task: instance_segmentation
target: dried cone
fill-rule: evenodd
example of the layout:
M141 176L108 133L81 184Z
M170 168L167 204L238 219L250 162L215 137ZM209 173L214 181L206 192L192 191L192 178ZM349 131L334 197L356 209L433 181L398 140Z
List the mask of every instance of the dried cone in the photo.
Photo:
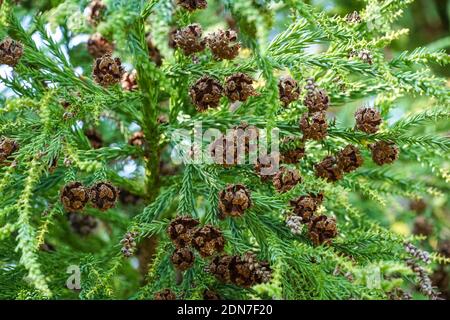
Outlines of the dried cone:
M101 148L103 145L103 140L99 133L95 129L91 128L90 128L85 131L85 134L88 139L90 143L92 148L97 149Z
M223 190L219 192L219 209L221 213L222 217L230 216L231 217L239 217L243 215L246 209L247 209L252 205L250 193L245 186L240 184L234 185L229 185Z
M330 218L324 215L319 215L321 216L313 217L308 227L309 236L312 241L315 245L330 244L337 235L337 230L336 221L334 218Z
M308 107L309 113L322 112L327 110L329 106L329 98L327 94L324 90L317 87L313 79L308 79L305 88L308 91L304 99L304 105Z
M119 195L119 192L117 188L111 184L107 182L98 182L90 188L89 196L93 206L101 211L105 211L109 209L114 207Z
M299 162L305 155L305 148L303 143L299 143L296 139L289 137L283 141L284 144L282 149L281 150L280 159L282 163L289 164L295 164Z
M220 229L214 227L210 225L205 225L194 232L192 239L192 246L199 252L202 257L208 257L221 252L224 248L225 240Z
M159 50L154 44L152 39L151 34L147 34L146 37L147 45L149 53L149 56L150 60L154 62L158 67L162 65L162 56Z
M217 292L216 292L212 290L206 289L203 292L203 300L222 300L220 296Z
M0 140L0 166L15 152L19 149L19 145L15 140L7 138L8 137L1 137Z
M345 148L338 153L337 158L338 165L342 168L343 171L348 173L353 171L360 167L363 163L363 159L360 152L358 148L352 145L347 145Z
M196 227L199 225L199 221L188 217L180 216L171 221L168 227L167 232L170 238L178 248L185 247L190 245L192 240L192 236L194 232Z
M220 30L216 32L209 35L206 40L208 46L212 52L215 59L220 60L226 59L227 60L232 60L238 56L240 47L240 44L237 40L237 35L236 31L232 30L228 30L224 31Z
M189 11L194 11L200 9L205 9L207 6L207 1L205 0L177 0L177 5L178 5Z
M87 8L87 12L88 14L87 19L90 24L94 26L95 26L102 20L104 13L106 9L106 5L104 4L102 0L91 0L91 1Z
M122 77L121 81L121 85L124 91L134 91L138 90L137 76L137 72L138 71L134 70L130 72L125 72Z
M97 226L97 220L93 217L89 215L85 215L78 213L74 212L70 212L72 213L69 213L69 222L71 227L73 231L82 236L86 236L90 234L94 231Z
M124 72L119 58L112 58L111 54L107 54L99 58L98 57L94 63L93 70L93 77L96 82L101 85L106 87L120 82L122 78Z
M230 279L230 264L233 257L228 255L225 255L221 256L216 256L212 261L208 267L207 269L209 273L213 274L218 280L224 283L228 283Z
M289 76L285 76L281 78L280 79L278 83L279 96L281 101L284 105L286 107L292 102L298 100L300 95L300 88L296 80Z
M10 38L7 38L0 42L0 64L4 64L13 67L18 63L21 58L23 54L23 46L21 43Z
M259 175L262 181L267 181L273 178L278 171L279 169L278 165L280 156L277 152L276 154L272 154L264 155L258 157L254 168L256 173Z
M83 209L86 204L89 200L89 193L87 189L79 182L71 182L63 187L60 193L60 198L63 205L66 211L73 212L79 211Z
M303 115L300 121L300 127L303 133L303 137L306 141L306 139L318 140L322 140L326 137L327 133L328 125L326 121L326 116L325 112L318 112L311 115L311 116L307 114Z
M145 142L145 139L143 131L139 131L134 133L133 134L129 140L128 143L133 146L140 147L144 146Z
M94 33L88 40L87 45L88 53L95 58L99 58L105 55L106 54L112 54L112 53L114 49L114 45L112 44L105 38L99 33Z
M393 163L394 161L398 159L399 151L398 147L393 143L383 141L379 141L375 143L368 146L370 147L372 154L372 158L375 163L380 166Z
M188 56L196 53L201 52L205 49L206 45L205 41L202 37L202 27L198 24L192 24L180 30L176 30L173 36L174 47L180 48L184 54Z
M357 129L366 133L372 134L377 132L382 121L380 112L374 109L370 108L359 108L355 114L356 126Z
M309 223L313 217L318 208L322 203L323 199L323 195L324 194L320 193L316 195L315 194L303 195L297 198L290 201L290 206L293 208L292 211L294 215L301 217L303 223Z
M175 249L175 250L171 257L171 261L174 266L177 270L184 271L188 269L193 265L195 258L195 257L192 251L185 247L183 248L179 248Z
M208 76L203 76L191 87L190 92L190 96L193 103L199 112L205 111L209 108L214 108L218 107L221 98L223 94L223 88L221 84L216 80Z
M423 216L417 216L414 222L413 233L415 235L431 236L433 232L433 225Z
M257 261L256 256L252 253L246 253L243 257L235 256L231 259L229 266L229 274L230 282L238 286L243 287L249 287L269 281L271 277L271 271L267 263L263 262L263 263Z
M252 85L254 80L249 76L243 73L237 73L225 79L225 95L233 102L238 101L242 101L242 102L246 101L249 97L257 95L257 94Z
M338 163L337 159L333 156L328 156L325 158L319 163L315 165L315 172L316 176L324 179L328 181L329 182L333 182L339 180L343 178L343 173L342 169L338 164Z
M285 167L281 167L279 171L277 172L273 178L273 184L276 190L280 193L284 193L290 190L296 186L302 180L300 175L298 171L294 169L295 170L291 170Z
M169 289L164 289L164 290L157 292L154 295L154 300L176 300L176 296L174 292Z

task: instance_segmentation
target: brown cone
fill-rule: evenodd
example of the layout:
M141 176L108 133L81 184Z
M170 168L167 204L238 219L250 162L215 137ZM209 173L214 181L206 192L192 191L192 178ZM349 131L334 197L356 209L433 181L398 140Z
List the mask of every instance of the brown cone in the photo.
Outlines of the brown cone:
M220 30L214 33L209 34L206 40L208 46L212 52L215 59L220 60L226 59L227 60L232 60L238 56L240 47L240 43L238 42L237 35L236 31L232 30L228 30L224 31Z
M300 121L300 127L303 133L303 137L306 141L306 139L318 140L322 140L327 136L328 125L326 120L326 116L325 112L318 112L311 115L305 114L303 115Z
M284 105L286 107L292 102L298 100L300 95L300 88L296 80L289 76L283 76L285 77L281 77L278 83L279 96L281 101Z
M225 240L220 229L214 227L210 225L205 225L194 232L192 239L192 246L199 252L202 257L208 257L221 252L224 248Z
M410 210L414 211L419 214L424 212L425 211L427 206L425 201L422 199L413 199L415 200L411 200L409 206Z
M171 257L171 261L174 266L177 270L184 271L188 269L193 265L195 258L195 257L192 251L185 247L183 248L177 248L174 252Z
M196 53L201 52L205 49L206 45L205 41L202 37L202 27L198 24L192 24L180 30L175 31L173 35L173 39L175 47L180 48L185 55L191 55Z
M330 218L324 215L319 215L321 216L314 217L311 221L308 226L309 236L312 241L315 245L330 244L337 235L337 230L336 221L334 218Z
M338 165L342 168L343 171L348 173L353 171L360 167L363 163L363 159L360 152L358 148L352 145L347 145L345 148L338 153L337 158Z
M15 140L7 138L8 137L1 137L0 140L0 166L15 152L19 149L19 145Z
M13 67L18 63L21 58L23 54L23 46L21 43L10 38L7 38L0 42L0 65L3 64Z
M117 188L111 184L107 182L98 182L90 188L89 196L93 206L94 207L102 211L105 211L109 209L114 207L116 202L118 198L119 192Z
M154 295L154 300L176 300L176 296L174 292L169 289L164 289L164 290L157 292Z
M333 182L339 180L343 178L343 173L342 169L338 164L337 159L333 156L328 156L325 158L319 163L315 165L315 172L316 176L324 179L328 181L329 182Z
M285 167L281 167L279 171L277 172L273 178L273 184L278 193L284 193L290 190L296 186L296 185L302 181L301 177L298 171L294 169L295 170L291 170Z
M133 145L131 146L142 147L145 143L145 139L143 131L139 131L134 133L133 134L130 139L129 138L128 144Z
M233 257L228 255L224 255L222 256L216 256L209 265L207 270L212 274L220 281L224 283L228 283L230 279L230 263L233 258Z
M308 79L305 88L308 91L304 99L304 105L308 107L309 113L322 112L326 111L328 108L330 103L329 98L327 94L324 90L317 87L313 79Z
M97 220L93 217L89 215L86 215L74 212L70 212L68 217L70 225L73 231L82 236L86 236L90 234L94 231L97 226Z
M248 209L252 204L249 190L242 184L238 184L234 185L229 185L223 190L219 192L219 209L223 218L228 216L233 217L239 217L243 215L246 209Z
M63 205L66 211L73 212L79 211L83 209L89 200L89 193L87 189L79 182L72 182L65 185L62 189L60 193L60 198Z
M301 217L302 221L301 222L305 224L310 222L318 208L321 204L323 200L323 195L324 194L320 193L316 195L312 194L304 195L290 201L290 205L293 209L292 210L294 215Z
M372 134L377 132L381 123L382 119L381 120L381 115L377 110L370 108L359 108L355 114L356 126L357 129L366 133Z
M112 58L111 54L107 54L99 58L97 58L94 63L93 70L93 77L96 82L101 85L106 87L120 82L122 78L124 72L119 58Z
M295 164L299 162L305 155L305 149L304 144L296 139L289 137L283 141L283 145L281 150L280 159L282 163L289 164Z
M216 80L208 76L202 76L190 89L190 96L194 105L196 106L197 110L201 112L205 111L209 108L214 108L218 107L221 98L223 94L223 88L221 84Z
M190 245L192 240L192 236L195 231L196 227L199 225L199 221L191 218L190 217L180 216L171 221L168 227L167 232L170 238L178 248L186 247Z
M112 54L112 53L114 49L114 45L112 44L105 38L99 33L95 33L88 39L87 46L88 51L92 57L96 58L100 58L106 54Z
M104 13L106 10L106 6L103 2L102 0L91 0L90 4L87 7L88 16L87 19L90 24L94 26L98 25L98 23L102 20Z
M189 11L194 11L199 9L203 9L207 8L207 1L205 0L177 0L177 5Z
M277 154L270 154L259 156L254 167L256 174L260 176L261 180L265 182L272 179L278 171L279 169L278 165L280 156L277 152Z
M225 79L225 94L232 102L239 101L245 102L250 96L255 96L257 94L252 85L254 80L249 76L243 73L237 73Z
M390 164L394 162L394 161L398 159L399 151L398 147L393 143L383 141L379 141L375 143L368 146L370 147L372 154L372 159L376 164L381 166L385 164Z

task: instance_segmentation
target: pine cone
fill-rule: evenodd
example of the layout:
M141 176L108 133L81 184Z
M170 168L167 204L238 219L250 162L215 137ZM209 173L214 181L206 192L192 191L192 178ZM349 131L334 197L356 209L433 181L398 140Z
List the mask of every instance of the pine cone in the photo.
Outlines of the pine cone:
M379 130L379 126L382 120L381 115L377 110L370 108L359 108L355 114L356 124L356 128L359 130L370 134L375 133Z
M207 271L212 274L220 281L224 283L228 283L230 280L230 264L233 257L228 255L225 255L221 256L216 256L212 261L209 266L208 265Z
M203 292L203 300L222 300L222 299L218 293L212 290L206 289Z
M60 198L63 205L66 211L73 212L82 210L86 204L89 200L89 193L87 189L79 182L71 182L62 188L60 194Z
M145 137L143 131L139 131L134 133L133 134L127 143L133 146L140 147L144 146L145 142Z
M260 155L257 159L256 163L254 167L255 171L260 177L262 181L267 181L273 178L278 171L279 169L278 165L279 163L279 159L280 157L278 153L274 154L272 154Z
M424 216L417 216L415 219L414 223L413 232L414 235L422 235L428 237L432 235L433 231L433 225L429 222L427 220Z
M257 95L257 93L254 89L252 85L254 80L249 76L243 73L237 73L225 79L225 95L233 102L238 101L242 101L242 102L246 101L249 97Z
M69 222L71 227L73 231L82 236L86 236L90 234L94 231L97 226L97 220L93 217L89 215L86 215L74 212L70 212L72 213L69 213Z
M121 85L124 91L134 91L138 90L137 76L137 72L138 71L134 70L131 72L125 72L122 77L121 81Z
M220 229L214 227L210 225L205 225L194 232L192 239L192 246L198 251L202 257L208 257L220 252L224 250L225 240Z
M177 5L178 5L185 9L189 11L194 11L198 9L203 9L207 8L207 1L205 0L177 0Z
M315 172L316 176L325 179L329 182L333 182L339 180L343 178L343 173L342 169L338 164L338 163L337 159L333 156L327 156L319 163L315 165Z
M164 290L157 292L154 295L154 300L176 300L176 296L174 292L169 289L164 289Z
M207 110L209 108L214 108L218 107L221 98L223 94L223 88L221 84L216 80L208 76L203 76L192 86L189 93L193 103L196 107L198 111L202 112Z
M281 151L281 162L287 164L295 164L299 162L305 155L305 149L304 144L296 139L289 137L284 139L283 144Z
M255 254L248 252L242 258L238 256L234 256L231 260L229 266L229 274L230 282L238 286L243 287L249 287L266 282L270 281L271 277L271 270L267 262L261 262L257 261Z
M249 208L252 204L249 190L242 184L238 184L234 185L229 185L223 190L219 192L219 209L223 218L228 216L233 217L239 217L243 215L245 210Z
M362 21L360 16L358 12L357 11L353 11L352 13L346 15L345 18L348 23L352 23L356 24L361 22Z
M206 40L208 46L212 52L215 59L220 60L226 59L227 60L232 60L238 56L240 47L240 44L237 40L237 35L236 31L230 30L222 31L224 30L220 30L216 32L209 35Z
M150 33L149 32L146 36L147 45L149 53L149 57L151 61L153 61L159 68L162 64L162 56L159 50L154 44Z
M184 54L188 56L196 53L201 52L205 49L206 45L205 41L202 37L202 27L198 24L192 24L180 30L175 31L173 38L174 43L175 47L180 48Z
M273 178L273 184L278 193L284 193L290 190L296 186L296 185L302 181L301 177L298 171L294 169L295 170L291 170L285 167L281 167L279 171L277 172Z
M289 76L283 76L285 77L281 77L278 83L279 95L281 101L284 105L286 107L292 102L293 102L299 99L300 93L300 88L296 80Z
M300 121L300 127L303 133L303 137L306 141L306 139L318 140L322 140L326 137L327 133L328 125L326 121L326 116L325 112L316 112L318 113L313 113L310 117L307 113L303 115Z
M307 84L305 87L307 93L304 99L304 104L308 109L310 114L317 112L323 112L327 110L330 102L327 94L324 90L317 87L313 79L311 78L307 80Z
M425 211L427 206L425 201L422 199L413 199L415 200L411 200L409 204L409 207L411 211L414 211L419 214L424 212Z
M103 140L98 131L92 128L90 128L85 131L85 134L89 141L92 147L92 148L97 149L101 148L103 145Z
M358 148L352 145L347 145L344 149L339 152L337 156L337 160L338 166L340 166L341 167L343 171L348 173L353 171L360 167L363 163L363 159L360 152Z
M315 245L327 244L331 243L333 238L337 237L337 230L336 221L334 218L330 218L324 215L319 215L321 216L314 217L309 224L308 228L310 238Z
M135 240L137 236L137 232L127 232L124 237L121 241L122 247L121 251L123 255L127 258L131 257L134 253L136 249L136 244Z
M318 208L322 203L323 199L323 195L324 194L320 193L316 195L315 194L303 195L297 198L290 201L290 205L293 209L293 214L297 216L301 217L303 223L309 223L313 217Z
M101 85L106 87L120 82L124 71L121 65L121 62L119 58L112 58L111 54L107 54L99 58L97 58L94 63L93 70L93 77L96 82Z
M88 40L87 45L88 52L95 58L99 58L107 54L112 54L112 53L114 49L114 45L112 44L105 38L99 33L94 33Z
M0 65L3 64L13 67L17 65L23 54L23 46L21 43L10 38L7 38L0 42Z
M369 145L372 153L372 158L375 163L380 166L393 163L394 161L398 159L399 151L398 147L394 144L389 142L381 141L376 142L376 143Z
M119 192L117 188L111 184L107 182L98 182L90 188L89 195L91 201L93 206L94 207L102 211L105 211L109 209L114 207L116 202L118 198Z
M19 149L19 145L15 140L7 138L8 137L1 137L0 140L0 166L15 152Z
M168 227L167 232L170 238L178 248L182 248L190 245L192 240L192 236L195 231L195 228L199 225L199 221L188 217L180 216L171 221Z
M195 258L195 257L192 251L185 247L183 248L179 248L175 249L175 250L171 257L171 261L176 269L182 271L184 271L188 269L193 265Z
M87 7L87 11L88 15L87 19L90 24L94 26L97 26L100 21L102 20L104 13L106 10L106 6L103 2L102 0L91 0L90 4Z

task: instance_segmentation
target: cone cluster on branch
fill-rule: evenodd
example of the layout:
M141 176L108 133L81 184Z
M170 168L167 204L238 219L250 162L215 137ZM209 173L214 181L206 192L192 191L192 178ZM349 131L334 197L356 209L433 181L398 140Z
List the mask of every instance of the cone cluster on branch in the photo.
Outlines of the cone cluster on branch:
M135 232L127 232L124 237L121 241L122 247L121 251L124 257L128 258L132 256L136 250L136 244L135 240L139 233Z
M363 163L363 159L361 154L358 148L352 145L348 145L336 154L336 156L332 155L326 157L319 163L315 165L315 173L317 177L324 179L329 182L334 182L339 180L343 178L344 173L348 173L353 171L360 167Z
M0 167L11 157L13 153L17 151L19 149L19 145L15 140L5 137L0 137Z
M252 203L251 199L250 192L244 185L240 184L233 185L229 185L223 190L219 192L219 208L222 218L229 217L239 217L243 215L247 209L251 207Z
M124 71L119 58L112 58L111 54L107 54L99 58L97 58L94 63L93 70L93 77L96 82L101 85L105 87L118 83L121 81Z
M66 211L71 212L75 212L83 210L86 204L90 201L93 207L103 211L105 211L115 206L119 193L117 188L108 182L99 182L95 184L90 188L83 186L81 182L70 182L61 189L60 196L61 201Z
M7 38L0 42L0 65L3 64L13 67L17 65L23 54L23 50L24 50L23 46L21 43L10 38Z
M81 182L71 182L65 185L61 191L60 196L61 201L66 211L71 212L82 211L89 200L89 190L83 186Z
M310 223L315 213L322 203L323 201L323 193L316 194L312 194L304 195L290 201L290 205L292 208L292 215L300 217L303 224Z
M96 229L97 225L97 220L93 216L77 213L79 212L69 212L68 217L71 229L78 234L82 236L86 236L89 235Z

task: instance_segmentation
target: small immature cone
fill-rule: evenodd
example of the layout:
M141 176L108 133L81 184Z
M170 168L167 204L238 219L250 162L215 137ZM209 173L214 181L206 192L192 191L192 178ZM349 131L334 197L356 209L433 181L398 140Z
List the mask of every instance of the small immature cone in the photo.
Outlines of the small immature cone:
M87 15L88 13L87 19L90 24L94 26L97 26L100 21L102 20L104 13L106 10L106 6L103 2L102 0L91 0L90 4L87 7Z
M249 76L243 73L237 73L225 79L225 95L233 102L238 101L242 101L242 102L246 101L249 97L257 95L257 93L254 89L252 83L253 85L253 79Z
M203 9L207 8L207 1L205 0L177 0L177 5L189 11L194 11L199 9Z
M124 71L119 58L112 58L111 54L107 54L99 58L97 58L94 64L93 71L93 77L96 82L101 85L105 87L118 83L121 81Z
M316 112L311 115L307 114L303 115L300 121L300 127L303 133L303 137L305 140L310 139L319 141L324 139L327 135L328 125L326 120L326 116L325 112Z
M74 212L82 210L85 206L89 200L89 193L87 189L79 182L71 182L63 187L60 193L60 198L63 205L66 211L70 212Z
M138 90L137 76L137 72L138 71L134 70L130 72L125 72L122 77L121 82L122 89L126 91L134 91Z
M322 89L317 87L313 79L307 79L307 84L305 87L307 93L304 99L304 104L308 109L310 114L317 112L323 112L327 110L330 102L327 93Z
M344 149L339 152L337 156L338 165L341 167L344 172L348 173L353 171L360 167L363 163L363 159L360 152L358 148L352 145L347 145Z
M180 48L186 56L192 55L196 53L201 52L205 49L206 45L205 41L202 37L202 27L198 24L191 24L186 27L179 30L174 31L173 38L174 46Z
M313 217L318 208L322 203L323 199L323 195L324 194L320 193L316 195L315 194L303 195L297 198L289 201L292 208L292 212L295 216L299 216L302 220L302 223L309 223Z
M225 240L221 231L221 230L210 225L206 225L201 228L198 228L194 233L192 237L192 246L199 252L202 257L209 257L215 254L222 252L224 248L225 244Z
M355 112L356 127L358 130L370 134L376 133L379 129L379 125L380 125L382 120L380 112L372 108L360 108Z
M319 163L315 165L315 172L316 176L324 179L328 181L329 182L334 182L343 178L343 172L342 168L338 165L337 159L333 156L328 156L325 158Z
M195 258L195 257L192 251L185 247L186 248L179 248L175 250L171 257L171 261L174 266L177 270L184 271L188 269L193 265Z
M279 96L281 101L284 105L286 107L292 102L293 102L299 99L300 93L300 88L296 80L289 76L283 76L285 77L281 77L278 83Z
M19 145L15 140L7 138L8 137L0 137L0 166L2 166L7 159L15 152L19 149Z
M244 185L241 184L229 185L223 190L219 192L219 209L223 218L228 216L233 217L239 217L243 215L246 209L247 209L252 205L250 193Z
M199 221L191 218L190 217L180 216L171 221L168 227L167 232L170 238L175 245L179 248L185 247L190 245L192 240L192 236L195 231L196 227L199 225Z
M118 198L119 192L117 188L111 184L107 182L98 182L90 188L89 194L92 205L96 208L102 211L105 211L109 209L114 207L116 202Z
M208 35L206 40L207 44L216 60L232 60L238 56L240 47L240 44L237 39L237 35L236 31L232 30L228 30L224 31L220 30Z
M324 215L319 215L321 216L314 217L309 224L308 229L309 227L309 236L312 241L315 245L330 244L337 235L337 230L336 221L334 218L330 218Z
M112 53L114 49L114 45L112 44L105 38L99 33L95 33L88 39L87 46L88 51L92 57L96 58L100 58L106 54L112 54Z
M372 158L375 163L380 166L393 163L394 161L398 159L399 152L399 148L393 143L388 142L384 141L379 141L375 143L368 146L370 147L372 154Z
M69 215L69 221L71 229L78 234L82 236L86 236L90 234L94 231L97 226L97 221L93 216L82 214L75 212L70 212Z
M196 107L198 111L202 112L207 110L209 108L214 108L218 107L221 98L223 94L223 88L221 84L216 80L208 76L202 76L190 89L190 96L193 103Z
M174 292L169 289L164 289L164 290L157 292L154 295L154 300L176 300L176 296Z
M23 46L21 43L10 38L7 38L0 42L0 65L3 64L13 67L18 63L21 58L23 54Z
M276 190L280 193L284 193L290 190L296 186L296 185L302 181L301 177L299 173L296 169L292 170L289 169L285 167L281 167L279 171L277 172L273 178L273 184Z

